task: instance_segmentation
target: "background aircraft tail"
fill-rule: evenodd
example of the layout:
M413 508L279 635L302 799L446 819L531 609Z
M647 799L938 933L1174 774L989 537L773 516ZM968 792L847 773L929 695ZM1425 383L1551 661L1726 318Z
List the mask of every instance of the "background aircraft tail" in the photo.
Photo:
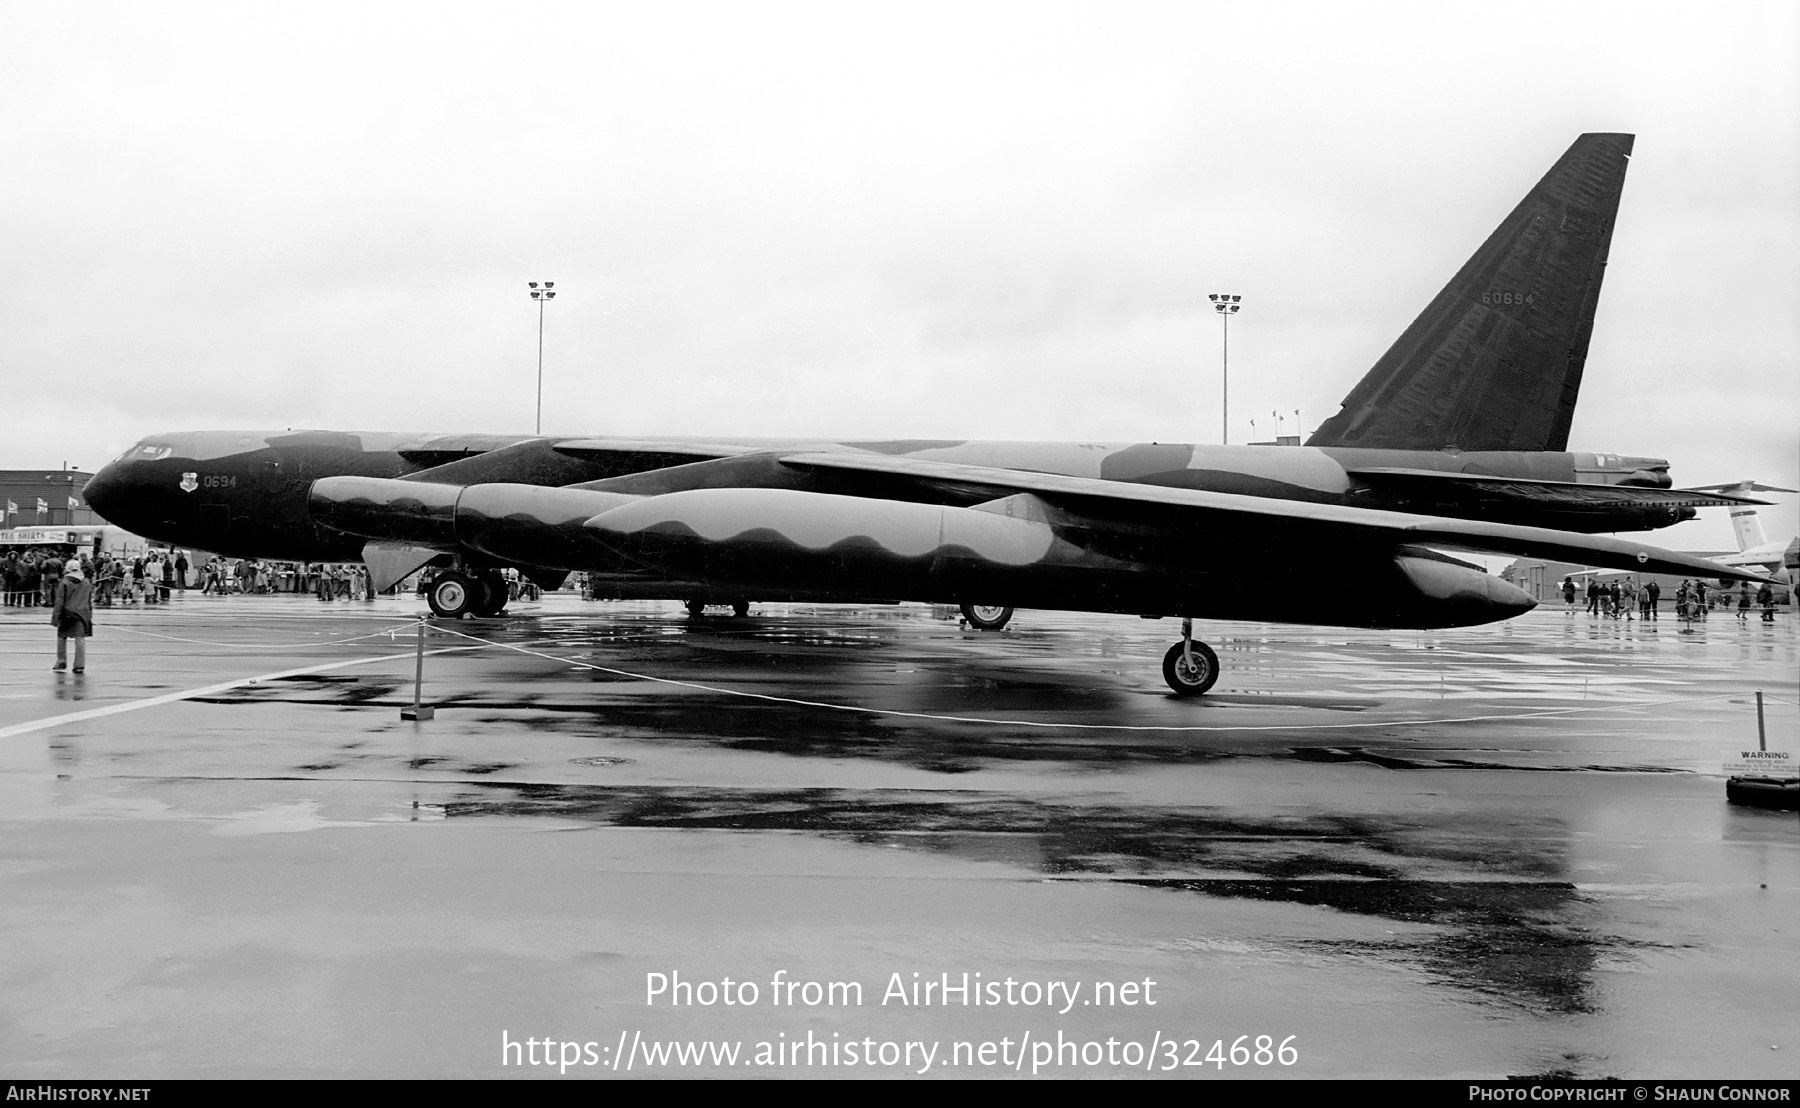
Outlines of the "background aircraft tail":
M1730 513L1740 553L1766 545L1768 541L1754 506L1744 505L1733 507ZM1715 491L1734 496L1745 497L1757 492L1793 493L1797 490L1765 485L1751 480L1710 486L1699 486L1687 491Z
M1628 134L1582 134L1345 398L1341 411L1320 425L1306 445L1411 449L1565 451L1633 137Z

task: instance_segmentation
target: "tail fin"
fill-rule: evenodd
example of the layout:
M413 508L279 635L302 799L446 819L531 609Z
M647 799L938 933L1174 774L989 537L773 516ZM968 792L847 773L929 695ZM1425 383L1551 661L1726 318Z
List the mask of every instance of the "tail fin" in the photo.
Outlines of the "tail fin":
M1633 136L1628 134L1582 134L1347 396L1340 412L1321 424L1306 445L1414 449L1561 451L1566 448Z

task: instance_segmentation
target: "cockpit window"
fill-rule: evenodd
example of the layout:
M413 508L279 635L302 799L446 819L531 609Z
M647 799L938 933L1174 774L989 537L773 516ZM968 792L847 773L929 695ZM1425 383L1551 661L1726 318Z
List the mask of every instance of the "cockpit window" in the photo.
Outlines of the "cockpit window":
M157 461L170 457L174 447L149 443L141 443L129 449L116 460L120 462L133 461Z

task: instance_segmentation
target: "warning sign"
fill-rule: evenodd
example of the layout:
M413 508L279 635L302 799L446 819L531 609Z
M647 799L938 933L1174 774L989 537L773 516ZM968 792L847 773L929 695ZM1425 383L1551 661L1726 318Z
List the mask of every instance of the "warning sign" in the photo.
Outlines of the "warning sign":
M1790 751L1764 750L1739 750L1730 751L1722 766L1723 772L1735 776L1800 777L1800 763Z

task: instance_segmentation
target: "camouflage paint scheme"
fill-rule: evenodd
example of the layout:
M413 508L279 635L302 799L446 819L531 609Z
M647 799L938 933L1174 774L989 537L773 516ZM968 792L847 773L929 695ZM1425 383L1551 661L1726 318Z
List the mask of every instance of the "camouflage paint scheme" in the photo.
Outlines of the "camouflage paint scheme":
M1512 452L1463 453L1332 448L1130 443L767 440L621 440L381 433L218 431L150 435L90 480L87 497L109 521L154 540L241 556L341 562L360 556L360 538L314 524L306 505L306 489L319 477L360 476L451 486L494 484L580 487L638 495L711 487L781 488L967 505L988 497L985 491L869 473L828 475L802 473L775 461L782 452L818 451L1019 470L1296 501L1476 518L1589 532L1644 530L1690 517L1695 506L1753 501L1668 488L1667 461L1599 454ZM195 474L196 488L181 487L187 474Z
M514 484L448 485L422 480L333 477L315 482L308 495L316 524L415 551L409 570L442 552L541 569L587 571L643 583L649 595L781 599L908 599L1172 615L1246 616L1367 626L1452 626L1503 618L1531 607L1524 595L1472 568L1429 551L1427 545L1507 553L1549 553L1629 569L1669 566L1696 573L1710 564L1634 542L1482 521L1446 519L1091 476L1123 449L1066 448L1088 474L981 465L942 457L1007 458L993 443L891 450L815 449L765 450L558 488ZM1339 585L1328 605L1318 599L1327 576ZM1033 463L1043 466L1055 452L1033 443ZM1247 573L1276 588L1239 588ZM845 492L872 478L881 493Z

